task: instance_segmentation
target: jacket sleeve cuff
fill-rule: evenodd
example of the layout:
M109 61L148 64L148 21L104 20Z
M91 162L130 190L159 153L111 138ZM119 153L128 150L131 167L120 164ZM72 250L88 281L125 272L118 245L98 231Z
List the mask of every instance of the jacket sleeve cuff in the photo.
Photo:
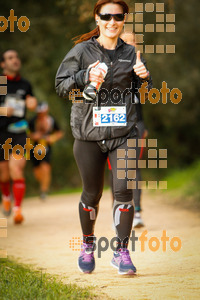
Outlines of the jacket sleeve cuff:
M75 80L78 87L83 88L90 83L89 77L89 73L91 69L91 67L88 67L87 69L79 71L79 72L75 74Z
M82 70L80 71L75 74L75 78L76 84L78 88L84 88L86 83L85 84L85 80L86 70Z
M146 78L141 78L139 79L143 82L151 80L150 79L150 74L148 70L147 74L148 74Z

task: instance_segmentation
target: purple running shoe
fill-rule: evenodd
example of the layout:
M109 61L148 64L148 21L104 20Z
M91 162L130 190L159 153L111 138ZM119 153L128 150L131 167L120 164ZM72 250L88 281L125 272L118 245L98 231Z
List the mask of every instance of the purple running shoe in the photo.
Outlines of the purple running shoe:
M113 258L111 262L111 265L116 268L118 269L118 274L123 275L133 275L136 273L136 269L131 260L130 253L129 255L129 250L125 248L120 248L118 251L114 252Z
M81 272L86 273L91 273L95 268L94 250L94 246L93 244L89 244L83 243L81 247L81 250L80 255L78 261L78 266Z

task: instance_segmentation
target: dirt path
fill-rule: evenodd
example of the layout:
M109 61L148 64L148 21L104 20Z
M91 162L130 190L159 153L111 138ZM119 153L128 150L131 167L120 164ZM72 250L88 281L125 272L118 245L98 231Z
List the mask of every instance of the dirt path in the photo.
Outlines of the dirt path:
M14 226L11 217L8 221L8 239L0 238L1 248L7 249L8 255L17 258L22 262L44 268L46 272L60 275L66 283L75 283L80 286L93 285L97 293L102 293L115 299L200 299L200 220L199 215L186 210L174 208L164 203L163 200L144 193L143 198L143 216L146 227L136 231L136 236L140 236L144 229L148 230L148 240L153 236L160 239L163 230L166 230L170 239L176 236L182 240L182 249L177 252L172 251L168 242L166 252L162 252L162 243L158 251L152 252L148 246L148 242L145 243L146 250L142 253L140 241L136 242L136 252L131 254L138 271L137 276L131 277L118 275L116 270L109 265L112 255L112 249L102 253L102 258L96 258L96 269L93 274L87 275L80 273L77 266L78 251L72 251L69 247L69 241L74 237L81 237L77 206L80 194L49 197L48 201L42 202L35 198L24 202L24 213L26 220L22 226ZM102 197L99 215L96 226L96 234L97 238L104 236L110 239L115 235L112 229L112 219L110 194L107 190Z

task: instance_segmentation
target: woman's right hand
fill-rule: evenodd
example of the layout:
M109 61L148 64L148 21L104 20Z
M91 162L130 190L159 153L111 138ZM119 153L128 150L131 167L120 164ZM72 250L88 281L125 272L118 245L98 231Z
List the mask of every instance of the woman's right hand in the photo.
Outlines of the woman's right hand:
M89 73L89 81L92 82L103 83L104 81L104 77L102 71L99 71L101 70L95 68L95 65L96 67L99 63L99 60L94 63L90 65L89 64L89 68L91 68L90 72Z

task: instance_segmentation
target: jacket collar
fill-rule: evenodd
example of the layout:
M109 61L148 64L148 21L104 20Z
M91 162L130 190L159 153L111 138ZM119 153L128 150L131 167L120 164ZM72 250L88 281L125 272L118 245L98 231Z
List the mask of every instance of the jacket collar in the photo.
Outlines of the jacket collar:
M98 36L94 36L88 41L90 41L96 44L102 51L106 49L98 43L100 42L97 41ZM124 41L120 38L118 38L117 45L115 49L116 50L124 44Z

